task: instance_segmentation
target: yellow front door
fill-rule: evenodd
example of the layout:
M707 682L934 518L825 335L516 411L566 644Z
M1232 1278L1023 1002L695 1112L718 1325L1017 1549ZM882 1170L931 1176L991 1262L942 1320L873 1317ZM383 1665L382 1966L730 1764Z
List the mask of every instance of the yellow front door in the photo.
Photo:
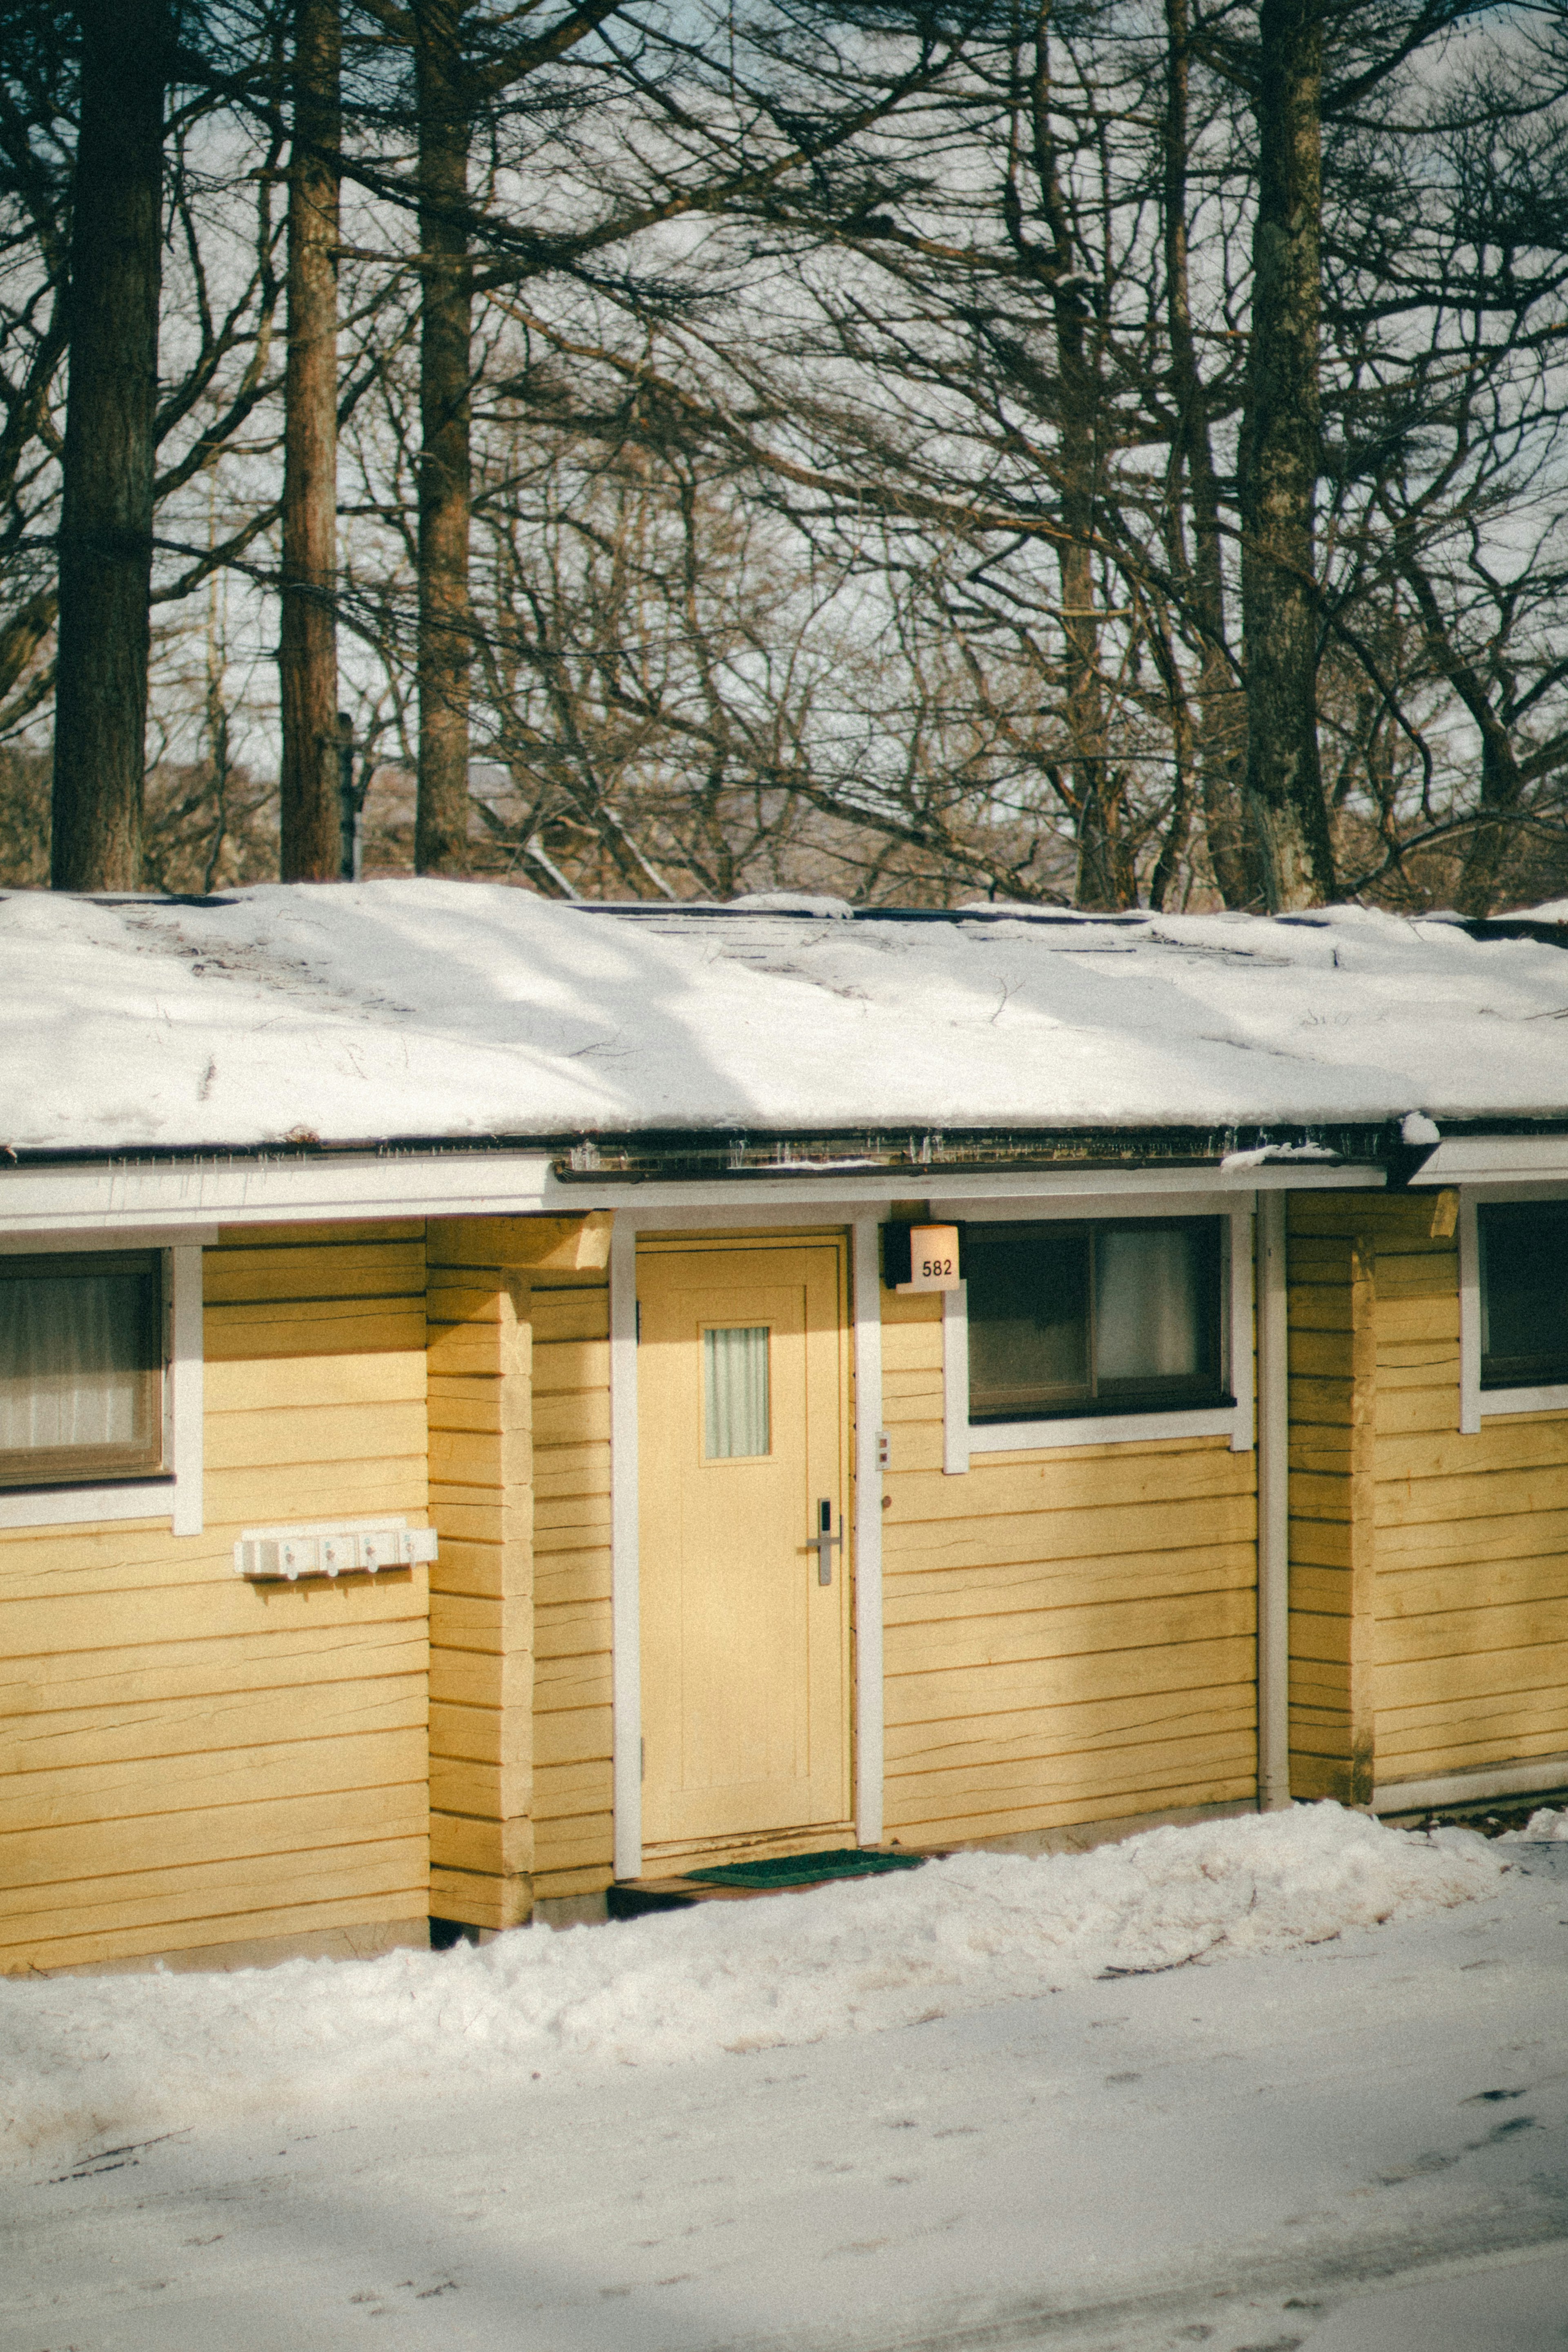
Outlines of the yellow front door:
M849 1830L850 1802L848 1545L818 1543L825 1515L831 1538L841 1538L846 1522L848 1372L844 1245L835 1237L783 1243L648 1244L638 1255L644 1867L654 1873L726 1851Z

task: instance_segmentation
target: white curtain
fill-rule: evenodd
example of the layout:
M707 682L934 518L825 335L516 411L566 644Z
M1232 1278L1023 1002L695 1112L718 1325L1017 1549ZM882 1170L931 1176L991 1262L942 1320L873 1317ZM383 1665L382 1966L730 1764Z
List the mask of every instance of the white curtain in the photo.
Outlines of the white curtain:
M769 1453L768 1326L706 1329L704 1335L706 1455L708 1459L754 1458Z
M1197 1256L1191 1235L1180 1230L1107 1232L1096 1236L1096 1331L1098 1376L1103 1381L1197 1374L1199 1370L1200 1327Z
M146 1413L149 1387L141 1349L144 1276L97 1274L78 1277L49 1276L0 1280L0 1452L25 1452L68 1448L136 1446L147 1443Z

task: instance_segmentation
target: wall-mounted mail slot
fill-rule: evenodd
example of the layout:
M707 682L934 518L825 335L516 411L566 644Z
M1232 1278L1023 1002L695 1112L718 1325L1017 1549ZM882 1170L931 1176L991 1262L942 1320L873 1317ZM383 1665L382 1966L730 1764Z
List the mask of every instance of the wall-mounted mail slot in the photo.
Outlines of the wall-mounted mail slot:
M434 1529L409 1529L401 1519L310 1525L245 1530L234 1547L235 1574L251 1580L299 1579L367 1573L433 1561L437 1558L437 1537Z

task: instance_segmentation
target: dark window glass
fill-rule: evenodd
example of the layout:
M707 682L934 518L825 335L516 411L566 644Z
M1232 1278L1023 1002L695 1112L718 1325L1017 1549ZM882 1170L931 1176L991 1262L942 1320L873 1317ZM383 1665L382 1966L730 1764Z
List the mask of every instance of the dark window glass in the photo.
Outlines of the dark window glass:
M157 1471L162 1459L162 1268L157 1252L0 1258L0 1486L38 1486Z
M1568 1202L1485 1204L1478 1212L1480 1265L1481 1344L1481 1384L1485 1389L1568 1383Z
M1085 1226L969 1223L965 1234L971 1421L981 1423L1148 1410L1224 1402L1220 1373L1220 1236L1218 1220L1099 1223Z

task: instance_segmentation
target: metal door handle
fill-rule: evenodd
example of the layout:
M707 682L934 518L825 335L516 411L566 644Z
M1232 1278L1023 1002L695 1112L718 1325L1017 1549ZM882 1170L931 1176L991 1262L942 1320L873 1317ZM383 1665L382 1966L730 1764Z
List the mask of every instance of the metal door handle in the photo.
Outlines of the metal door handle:
M832 1507L831 1498L821 1498L817 1507L818 1526L809 1543L816 1549L818 1556L818 1582L820 1586L831 1586L832 1580L832 1550L842 1548L842 1533L832 1533Z

